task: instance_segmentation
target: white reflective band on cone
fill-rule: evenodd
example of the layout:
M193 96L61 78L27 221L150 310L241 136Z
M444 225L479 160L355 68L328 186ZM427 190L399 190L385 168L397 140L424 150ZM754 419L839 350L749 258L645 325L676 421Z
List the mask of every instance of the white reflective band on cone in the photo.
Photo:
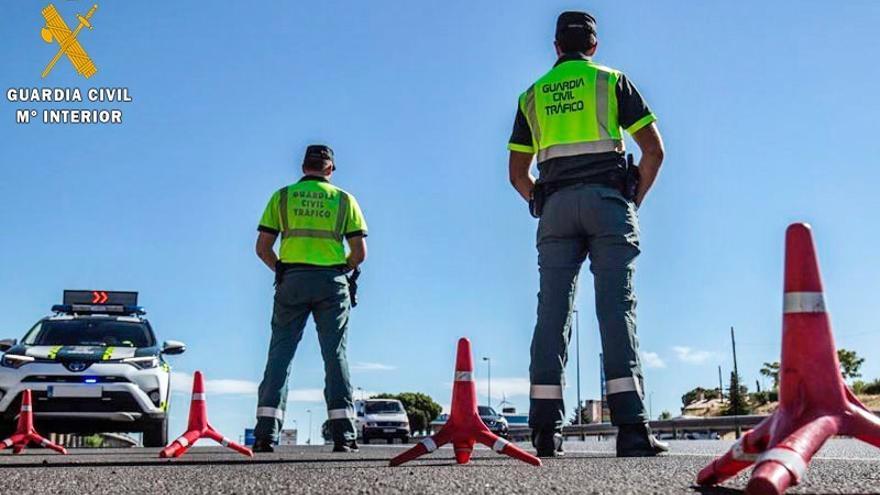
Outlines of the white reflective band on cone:
M430 437L426 437L420 442L425 448L428 453L434 452L438 448L436 444L432 438Z
M184 437L181 437L176 440L182 447L186 447L189 445L189 441Z
M473 373L470 371L456 371L454 380L457 381L473 381Z
M224 436L221 440L220 444L224 447L226 447L229 445L230 441L230 440L225 437Z
M498 438L494 444L492 449L496 452L501 453L504 449L509 443L509 442L501 438Z
M788 292L784 294L783 314L800 313L822 313L826 312L823 292Z
M205 393L193 393L192 396L192 400L195 401L203 401L207 398L206 397Z
M794 477L796 482L799 482L803 476L807 468L806 464L802 457L794 451L784 448L773 448L763 453L758 457L757 464L759 465L768 461L774 461L784 466Z
M32 411L32 406L30 405L25 405L21 407L21 411L24 412L28 412Z
M754 462L758 459L759 455L758 453L748 453L744 451L743 446L743 437L734 444L731 449L732 459L742 461Z
M45 446L49 444L50 442L46 439L42 439L40 443L41 446Z
M256 413L256 417L269 417L284 421L283 420L284 416L284 411L280 409L269 407L258 407Z
M530 398L535 399L561 400L563 395L563 390L561 385L531 385L530 392Z
M612 379L606 381L606 394L611 395L629 392L635 392L641 397L641 390L638 381L633 377L625 377L623 378Z
M12 440L10 439L6 439L3 441L3 445L6 447L12 446L13 444Z
M329 419L347 419L353 417L353 415L349 409L341 408L343 409L334 409L328 410L328 415Z

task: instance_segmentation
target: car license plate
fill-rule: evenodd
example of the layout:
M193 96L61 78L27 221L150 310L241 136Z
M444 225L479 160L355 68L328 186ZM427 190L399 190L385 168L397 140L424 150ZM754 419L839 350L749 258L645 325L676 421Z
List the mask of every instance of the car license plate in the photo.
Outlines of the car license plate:
M387 428L382 430L384 431L382 432L389 433L395 433L397 430L393 428Z
M102 387L98 386L81 386L59 385L48 386L47 393L48 397L53 398L102 398Z

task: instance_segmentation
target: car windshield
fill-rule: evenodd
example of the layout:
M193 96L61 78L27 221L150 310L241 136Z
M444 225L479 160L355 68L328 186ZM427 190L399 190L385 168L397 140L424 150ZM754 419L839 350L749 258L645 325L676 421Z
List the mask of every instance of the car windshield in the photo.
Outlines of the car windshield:
M120 321L113 319L75 319L73 320L46 320L39 323L29 332L23 341L25 345L45 346L50 345L70 346L137 347L150 347L154 345L154 339L151 331L145 323Z
M482 416L497 416L497 414L494 410L494 409L488 406L478 406L479 415Z
M365 403L365 414L403 413L404 412L400 403L395 401L369 401Z

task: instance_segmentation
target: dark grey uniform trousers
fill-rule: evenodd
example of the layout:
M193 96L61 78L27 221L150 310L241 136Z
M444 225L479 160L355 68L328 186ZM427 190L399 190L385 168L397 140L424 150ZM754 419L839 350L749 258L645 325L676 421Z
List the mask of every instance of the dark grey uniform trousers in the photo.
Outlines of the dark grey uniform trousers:
M618 190L596 185L575 185L558 190L547 199L538 227L537 244L540 275L537 320L531 347L531 403L529 423L534 430L560 429L566 418L562 393L571 329L571 320L579 272L586 257L590 256L590 269L594 277L595 302L603 348L607 398L613 424L632 424L647 421L643 398L643 379L638 352L635 311L636 301L633 287L634 261L640 252L638 219L634 204L623 197Z
M331 436L336 443L355 439L354 414L346 348L350 304L347 278L339 270L327 269L293 269L286 272L281 283L276 289L271 327L272 333L264 375L258 391L257 425L254 432L255 437L276 440L284 419L291 363L310 314L314 317L325 370L325 384L324 395L327 403Z

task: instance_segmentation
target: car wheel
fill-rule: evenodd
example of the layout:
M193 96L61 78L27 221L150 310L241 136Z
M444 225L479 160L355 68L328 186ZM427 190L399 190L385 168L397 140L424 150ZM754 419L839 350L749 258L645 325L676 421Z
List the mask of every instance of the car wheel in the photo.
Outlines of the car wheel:
M403 436L401 439L401 443L404 444L408 444L410 441L410 437L408 436Z
M159 420L148 421L143 428L143 447L164 447L168 442L168 420L166 417L165 419Z
M362 440L363 444L367 445L370 444L371 439L369 436L363 435Z
M392 444L394 443L394 439L393 437L390 437L386 438L386 443L388 444Z

